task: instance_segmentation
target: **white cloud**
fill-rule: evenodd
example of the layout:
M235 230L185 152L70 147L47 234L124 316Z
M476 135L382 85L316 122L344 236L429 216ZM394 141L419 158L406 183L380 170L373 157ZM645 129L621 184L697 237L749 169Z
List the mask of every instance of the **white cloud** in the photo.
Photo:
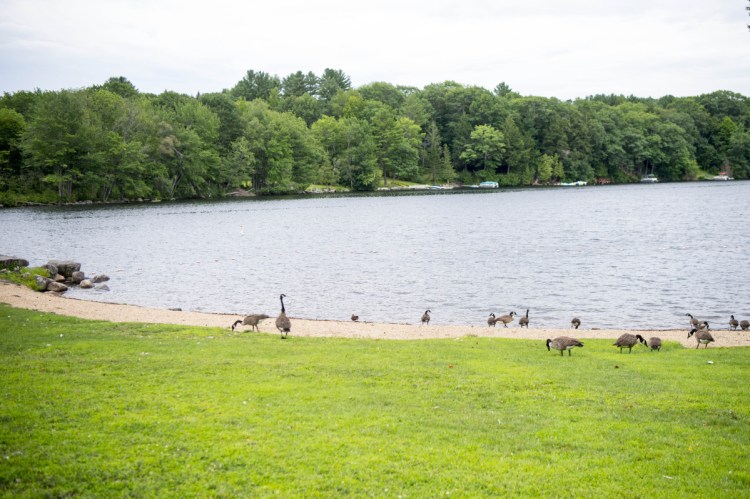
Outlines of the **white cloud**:
M320 73L328 66L349 73L355 86L377 81L421 87L446 80L492 88L503 80L523 95L556 96L565 99L600 93L622 93L642 96L691 95L723 89L750 95L750 35L745 4L735 0L593 1L512 0L508 1L448 0L364 2L349 0L250 2L215 0L211 2L160 0L98 1L0 0L3 17L0 26L0 91L81 87L103 82L111 76L127 76L141 91L160 92L166 89L192 94L232 87L249 68L283 76L298 70Z

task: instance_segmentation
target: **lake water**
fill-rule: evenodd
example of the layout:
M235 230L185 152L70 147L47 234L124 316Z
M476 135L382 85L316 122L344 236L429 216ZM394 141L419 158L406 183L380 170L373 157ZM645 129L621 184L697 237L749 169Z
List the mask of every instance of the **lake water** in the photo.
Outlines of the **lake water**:
M432 309L433 323L484 325L489 313L530 312L531 327L568 327L572 316L580 317L583 328L660 328L687 327L687 312L725 329L730 315L750 320L750 182L716 182L502 190L428 194L313 197L294 199L263 199L83 207L31 207L0 210L0 253L26 258L35 266L54 258L78 260L87 276L108 273L110 291L70 290L72 297L153 307L228 313L278 313L280 292L286 294L287 313L293 317L347 320L353 312L366 321L416 323L425 309Z

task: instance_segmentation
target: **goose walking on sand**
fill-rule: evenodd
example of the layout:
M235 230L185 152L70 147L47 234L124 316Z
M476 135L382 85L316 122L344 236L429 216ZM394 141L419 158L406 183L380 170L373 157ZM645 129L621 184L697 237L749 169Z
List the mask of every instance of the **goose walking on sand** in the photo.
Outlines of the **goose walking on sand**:
M613 345L619 348L622 354L622 349L627 347L629 349L629 353L632 353L632 347L636 345L639 342L645 345L647 344L646 340L639 334L633 335L629 333L625 333L619 337Z
M571 357L571 350L576 347L584 347L583 343L578 340L578 339L565 336L561 336L553 339L547 339L546 344L548 351L551 351L551 348L553 348L560 351L561 356L563 355L563 351L566 349Z
M288 334L291 329L291 323L290 319L286 316L284 304L283 300L286 296L285 294L281 294L280 297L281 307L281 311L279 315L276 319L275 324L277 328L281 334L281 339L286 339Z
M700 330L693 328L688 334L688 338L694 335L697 341L696 350L702 343L707 349L708 344L715 341L711 334L706 330Z
M499 317L497 320L498 322L502 322L504 326L504 327L508 328L507 324L513 321L514 316L517 315L514 311L511 311L510 313Z

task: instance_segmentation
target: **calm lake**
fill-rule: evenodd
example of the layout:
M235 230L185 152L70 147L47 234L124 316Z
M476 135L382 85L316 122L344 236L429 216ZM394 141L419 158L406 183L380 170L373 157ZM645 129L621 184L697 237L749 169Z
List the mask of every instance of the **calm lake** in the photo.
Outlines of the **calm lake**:
M688 326L686 312L713 323L712 327L726 329L730 314L750 320L750 181L640 185L568 187L417 194L258 199L107 206L7 208L0 210L0 253L22 257L39 266L50 259L78 260L87 276L108 273L110 291L72 289L67 296L143 306L239 314L279 312L279 294L285 292L287 312L292 317L346 320L355 312L365 321L416 323L425 309L432 309L433 323L484 325L490 312L524 314L528 307L531 327L568 327L574 315L582 319L582 328L668 328Z

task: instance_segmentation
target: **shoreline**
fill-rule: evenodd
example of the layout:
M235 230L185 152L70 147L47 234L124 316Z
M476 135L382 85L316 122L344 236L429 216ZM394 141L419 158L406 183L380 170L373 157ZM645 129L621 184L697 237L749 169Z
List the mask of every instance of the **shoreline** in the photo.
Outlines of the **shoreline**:
M290 336L398 340L455 339L467 337L532 339L543 340L560 336L571 336L580 339L615 339L624 333L640 334L647 339L652 336L658 336L664 341L679 342L682 346L696 348L696 339L687 337L688 329L653 330L597 329L582 329L520 328L516 321L507 328L472 325L463 326L432 324L424 326L416 323L409 324L318 320L290 317L293 326ZM46 292L37 292L15 283L0 280L0 302L14 307L85 319L115 322L157 323L206 327L219 327L231 332L231 325L243 316L231 314L168 310L129 305L82 300ZM708 348L725 347L750 347L750 331L732 331L727 328L710 331L716 341ZM259 326L262 334L278 334L273 317L260 322ZM240 326L234 332L250 332L250 326Z

